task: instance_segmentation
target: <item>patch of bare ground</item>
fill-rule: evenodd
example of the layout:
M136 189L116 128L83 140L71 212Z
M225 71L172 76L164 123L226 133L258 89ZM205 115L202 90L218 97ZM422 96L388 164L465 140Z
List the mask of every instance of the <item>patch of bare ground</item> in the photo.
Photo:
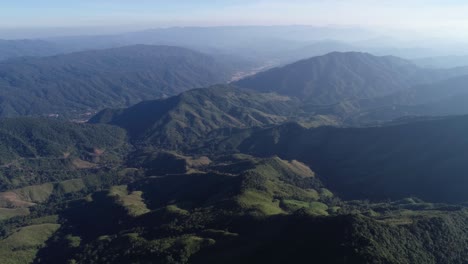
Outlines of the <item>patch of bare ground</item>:
M196 158L190 157L186 159L187 163L188 166L192 168L197 168L207 166L211 164L212 162L208 157L204 156Z
M99 156L103 155L105 152L105 150L104 149L94 148L93 151L94 155Z
M78 159L73 159L72 162L73 166L78 169L86 169L95 168L97 165L93 163L79 159L77 158Z
M35 203L25 201L16 193L12 191L10 191L6 192L0 193L0 207L9 208L24 208L29 207L35 205Z

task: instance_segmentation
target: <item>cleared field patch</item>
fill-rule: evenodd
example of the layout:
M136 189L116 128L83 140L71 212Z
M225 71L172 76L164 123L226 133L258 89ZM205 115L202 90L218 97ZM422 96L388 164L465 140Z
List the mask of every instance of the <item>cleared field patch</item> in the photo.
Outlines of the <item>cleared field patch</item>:
M290 162L282 160L290 170L299 175L301 175L304 177L315 177L315 174L308 166L301 162L294 160L290 161Z
M267 195L260 192L253 191L249 190L238 196L236 200L240 207L246 210L251 211L257 212L263 215L273 215L286 213L279 207L279 200L273 200Z
M33 205L35 204L29 201L24 201L22 197L21 197L16 193L12 191L8 191L10 192L6 192L0 193L0 206L7 208L20 208L29 207Z
M69 193L78 192L86 188L86 186L83 180L84 179L71 179L73 180L69 180L63 181L57 184L57 190L61 193Z
M72 162L73 166L78 169L86 169L95 168L97 165L93 163L79 159L73 159Z
M29 186L22 188L14 190L13 190L22 200L34 203L43 202L47 200L52 194L54 190L54 184L52 183L47 183L45 184Z
M38 225L27 226L19 229L6 238L0 241L0 263L5 264L32 263L38 251L60 226L59 224L40 224Z
M0 221L8 219L13 217L20 216L25 216L29 214L30 212L28 208L0 208Z
M329 209L327 205L323 203L319 202L308 202L290 199L285 199L281 201L281 206L287 210L290 211L295 211L301 209L305 209L307 213L314 215L321 215L325 216L328 215L327 209L328 210Z
M113 186L109 192L109 195L116 198L116 200L119 204L125 208L129 215L136 217L150 212L143 200L141 191L134 191L129 193L126 185L119 186Z

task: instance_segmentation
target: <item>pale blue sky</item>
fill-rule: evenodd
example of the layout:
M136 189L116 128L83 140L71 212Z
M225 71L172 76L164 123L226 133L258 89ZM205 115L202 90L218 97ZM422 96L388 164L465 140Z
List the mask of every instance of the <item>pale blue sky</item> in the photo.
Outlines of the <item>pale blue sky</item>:
M115 25L158 27L158 26L235 25L309 24L314 25L356 25L368 27L395 29L414 29L424 31L448 31L455 34L459 32L468 32L468 1L460 0L303 0L151 0L0 0L0 28L42 27L103 26L117 26Z

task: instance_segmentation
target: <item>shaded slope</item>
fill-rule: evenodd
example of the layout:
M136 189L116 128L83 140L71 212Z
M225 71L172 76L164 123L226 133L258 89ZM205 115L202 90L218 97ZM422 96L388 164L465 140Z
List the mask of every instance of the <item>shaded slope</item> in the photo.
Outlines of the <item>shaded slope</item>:
M430 84L417 86L407 90L399 92L383 97L376 98L369 100L357 102L359 111L359 114L354 116L359 122L385 121L407 116L435 116L458 115L468 114L468 76L461 76L441 81Z
M320 203L325 209L319 212L310 209L311 215L327 214L327 206L319 202L323 198L315 188L320 186L310 169L305 170L296 162L289 162L278 159L269 159L261 160L250 157L235 159L227 158L216 162L215 167L207 167L205 172L191 174L169 175L161 177L149 177L131 184L127 188L127 193L140 194L142 199L136 203L129 201L126 192L115 195L116 188L112 188L110 192L100 192L92 194L92 199L85 199L71 202L61 214L65 223L58 234L43 251L42 258L48 262L64 262L72 257L82 262L126 262L134 260L168 263L187 263L191 256L202 248L212 246L214 241L222 242L239 236L228 231L231 227L237 230L244 220L251 221L258 217L263 218L268 215L288 214L301 208L289 208L282 205L280 201L290 199L302 200L303 206L308 208L309 204ZM146 208L150 210L139 215L131 215L122 211L130 205L121 202L125 199L133 205L144 203ZM81 238L81 245L72 251L66 242L66 233L71 233ZM226 171L243 163L248 163L237 173ZM62 256L62 252L72 253ZM132 250L120 250L126 247ZM57 258L66 257L60 261Z
M246 131L229 140L222 140L218 146L222 152L236 147L243 152L264 156L276 155L288 159L297 159L307 164L318 173L327 186L343 197L349 199L395 199L411 196L419 197L425 200L440 202L468 202L468 196L465 191L468 185L468 178L465 173L468 169L466 164L468 143L466 136L468 132L468 117L454 117L445 119L411 122L407 124L372 128L329 128L307 129L295 124L289 124L269 129L254 131Z
M133 185L132 188L143 191L143 196L148 203L150 208L155 209L170 205L174 205L186 210L191 210L198 207L215 207L222 211L226 209L253 215L272 215L293 212L300 209L309 210L311 214L320 215L328 215L328 206L324 204L329 202L330 197L322 192L323 186L308 167L296 161L289 162L278 158L264 159L258 159L246 156L241 158L216 161L211 165L203 168L204 172L188 174L170 175L149 178Z
M170 175L143 179L127 186L114 187L109 191L97 192L87 198L73 201L60 213L62 226L36 257L42 261L49 263L65 263L72 259L79 263L99 262L122 263L132 262L185 263L270 263L309 262L313 256L314 261L321 263L433 263L463 263L467 256L467 231L465 227L468 212L457 206L435 205L430 209L416 209L425 204L409 199L395 203L372 204L355 202L348 204L330 198L329 193L321 192L320 183L303 165L278 159L259 159L240 154L235 157L224 157L206 168L205 173ZM288 207L294 199L296 207ZM364 216L371 210L375 215ZM343 206L335 211L333 205ZM137 210L138 214L132 214L131 209ZM71 238L79 243L71 243ZM233 172L233 167L240 171Z
M438 215L415 218L415 222L407 225L397 225L387 224L369 217L364 217L357 215L346 215L323 218L315 218L298 215L273 217L267 220L245 221L239 238L229 240L223 243L218 243L212 247L204 249L193 257L193 263L307 263L312 261L320 263L394 263L463 263L468 256L465 248L467 244L465 238L467 234L463 224L467 217L465 212L456 213L444 212L443 215Z

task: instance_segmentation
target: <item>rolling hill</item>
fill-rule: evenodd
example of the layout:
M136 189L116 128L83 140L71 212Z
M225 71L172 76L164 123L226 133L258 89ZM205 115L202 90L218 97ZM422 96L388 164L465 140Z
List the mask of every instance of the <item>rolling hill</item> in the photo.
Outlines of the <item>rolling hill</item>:
M461 55L459 56L453 55L451 56L446 56L430 57L414 59L412 61L418 65L422 67L433 68L444 68L463 67L468 65L468 56L466 55Z
M0 62L0 117L7 117L25 115L56 115L65 117L86 118L83 114L98 111L107 107L123 107L145 100L160 98L177 94L186 90L224 82L229 80L232 69L204 54L181 48L165 46L154 46L137 45L105 50L97 50L40 58L20 58Z

